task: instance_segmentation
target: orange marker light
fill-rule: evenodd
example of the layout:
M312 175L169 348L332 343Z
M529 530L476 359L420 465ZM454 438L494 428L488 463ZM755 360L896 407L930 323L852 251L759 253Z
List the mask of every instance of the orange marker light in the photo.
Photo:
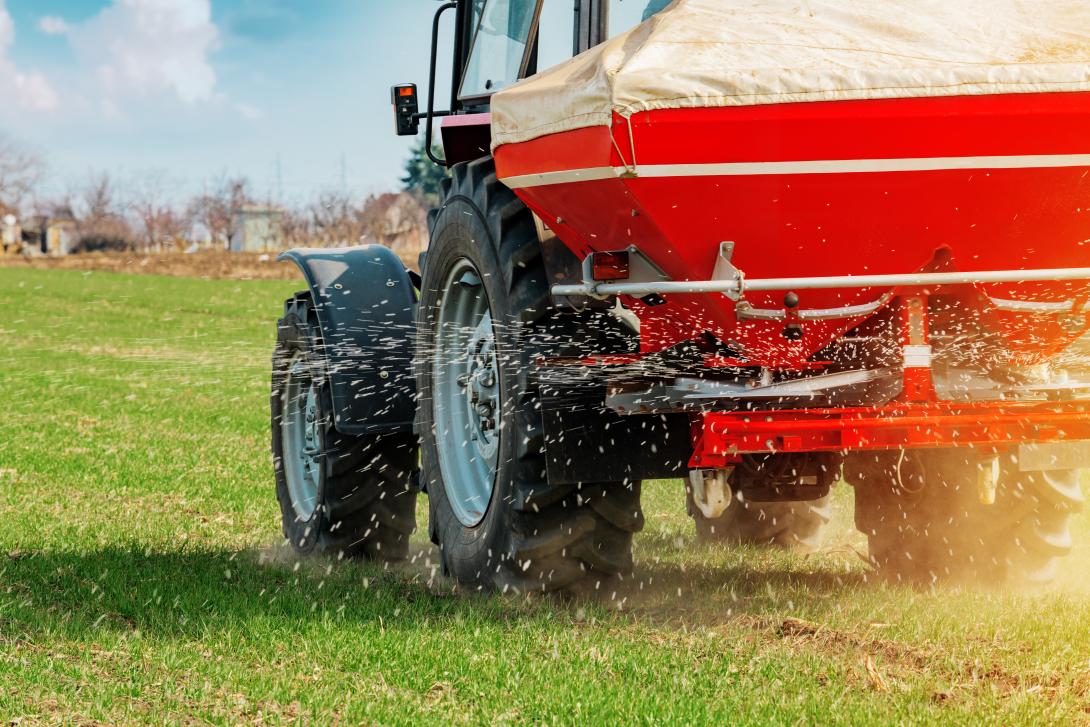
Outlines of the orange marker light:
M591 268L592 278L597 281L621 280L629 278L629 251L615 251L613 252L595 252L591 258Z

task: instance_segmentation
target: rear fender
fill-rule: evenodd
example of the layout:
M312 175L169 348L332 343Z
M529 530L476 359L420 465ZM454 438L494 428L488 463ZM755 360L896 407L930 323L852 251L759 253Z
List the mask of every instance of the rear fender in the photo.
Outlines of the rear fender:
M346 434L373 434L411 430L415 412L415 385L412 369L414 318L417 295L410 272L390 249L375 245L347 248L325 249L295 249L282 253L277 259L293 261L302 272L312 296L321 330L326 377L330 384L335 429Z

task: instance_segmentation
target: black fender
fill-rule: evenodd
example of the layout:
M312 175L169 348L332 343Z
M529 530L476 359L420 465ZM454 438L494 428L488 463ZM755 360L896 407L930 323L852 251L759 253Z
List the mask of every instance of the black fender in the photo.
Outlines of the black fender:
M322 350L325 360L324 373L330 385L335 429L346 434L373 434L412 430L415 413L415 382L412 369L415 311L417 296L413 275L390 249L378 244L346 248L310 248L294 249L280 254L277 260L291 260L302 270L314 303L322 335Z

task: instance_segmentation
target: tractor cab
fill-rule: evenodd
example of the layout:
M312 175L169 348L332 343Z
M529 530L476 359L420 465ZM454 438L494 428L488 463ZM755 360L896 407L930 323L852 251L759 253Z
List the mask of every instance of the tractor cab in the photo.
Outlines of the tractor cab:
M626 31L665 8L671 0L452 0L439 7L434 17L431 44L431 67L425 111L421 112L416 83L398 84L391 90L398 136L414 136L419 133L419 121L425 120L425 146L434 162L448 166L477 158L489 153L489 113L491 95L543 70L550 68ZM435 110L436 60L440 19L449 10L455 10L454 68L448 110ZM441 117L443 159L432 155L433 121Z

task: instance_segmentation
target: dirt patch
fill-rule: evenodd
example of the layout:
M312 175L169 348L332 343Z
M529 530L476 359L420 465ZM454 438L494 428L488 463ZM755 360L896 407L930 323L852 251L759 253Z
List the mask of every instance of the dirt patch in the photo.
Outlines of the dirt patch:
M297 268L289 262L277 262L275 253L203 251L190 254L177 252L165 253L94 253L76 254L59 257L9 255L0 255L0 267L18 268L87 270L137 274L146 274L209 279L244 280L292 280L300 278ZM415 260L404 259L406 266L415 267Z
M928 641L912 645L881 637L886 624L876 622L851 630L843 630L805 620L753 614L737 614L716 625L690 628L689 624L663 621L654 614L636 613L634 622L616 629L625 630L638 623L648 629L639 638L658 645L681 642L693 647L709 647L708 634L722 635L721 645L713 648L718 652L741 637L743 643L778 650L786 648L790 653L822 655L846 666L846 679L855 688L882 693L899 693L923 686L930 687L932 700L938 703L968 702L983 690L1005 698L1031 694L1053 699L1064 693L1073 694L1082 700L1090 684L1090 670L1034 671L1023 675L1002 665L1001 654L986 652L974 657Z
M968 659L931 644L911 646L869 634L857 634L794 618L772 618L756 616L739 616L735 623L747 626L766 639L783 643L794 649L805 648L836 656L845 663L855 663L857 679L874 691L883 692L905 688L908 683L922 677L927 677L946 684L945 688L934 691L933 700L943 702L957 698L965 693L986 688L1006 697L1021 694L1053 695L1068 688L1060 674L1037 674L1036 678L1010 671L993 658ZM871 630L879 629L884 625L876 623L870 625Z

